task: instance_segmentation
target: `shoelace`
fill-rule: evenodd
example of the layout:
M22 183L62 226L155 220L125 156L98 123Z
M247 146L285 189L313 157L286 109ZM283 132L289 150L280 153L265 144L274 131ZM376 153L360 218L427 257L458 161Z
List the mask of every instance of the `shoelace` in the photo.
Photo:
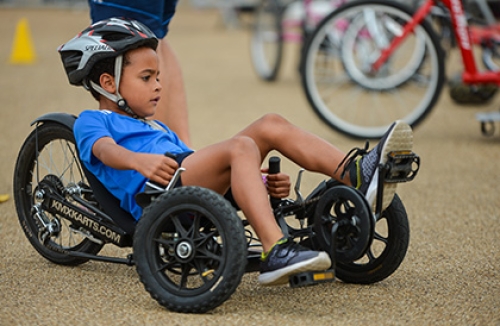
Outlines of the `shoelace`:
M263 261L267 259L272 250L276 248L277 251L281 253L284 252L286 257L290 251L301 251L305 250L303 247L294 241L293 242L293 238L287 238L286 241L282 241L286 239L284 238L277 242L274 247L266 253L263 252L261 255L261 260Z
M298 243L293 240L293 238L288 238L287 242L285 242L279 245L280 247L280 251L285 251L287 256L289 252L294 251L296 252L301 251L306 251L310 249L304 247Z
M347 170L347 166L348 167L355 161L357 157L366 155L368 152L369 145L369 141L366 141L364 148L362 148L356 147L350 150L339 164L337 168L334 173L336 174L339 169L343 166L343 170L341 174L341 178L343 179Z

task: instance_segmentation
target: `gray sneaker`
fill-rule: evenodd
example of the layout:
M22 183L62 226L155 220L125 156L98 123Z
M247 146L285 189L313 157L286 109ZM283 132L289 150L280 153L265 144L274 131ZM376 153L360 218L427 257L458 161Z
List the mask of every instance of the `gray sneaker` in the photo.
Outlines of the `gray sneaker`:
M331 265L331 260L326 252L313 251L296 243L291 239L282 239L273 247L265 259L261 261L259 280L259 284L268 286L285 284L289 281L289 276L299 273L309 271L319 271L328 269Z
M344 171L349 170L351 183L364 194L371 207L374 207L378 189L379 165L387 162L389 153L394 151L411 153L413 144L413 136L411 127L406 123L402 121L396 121L391 125L378 144L371 151L367 151L368 147L368 141L363 149L356 148L350 151L341 164L344 166ZM384 183L382 206L382 211L389 206L393 199L397 187L397 183Z

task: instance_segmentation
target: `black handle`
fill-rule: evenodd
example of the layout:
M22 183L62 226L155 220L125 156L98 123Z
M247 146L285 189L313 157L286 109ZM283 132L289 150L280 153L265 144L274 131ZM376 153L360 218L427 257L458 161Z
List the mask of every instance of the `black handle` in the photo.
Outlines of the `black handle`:
M280 172L280 161L281 161L280 157L274 156L273 156L269 158L269 167L268 174L276 174ZM273 209L277 208L281 201L281 199L279 198L270 197L270 202Z
M160 190L161 191L165 190L166 187L156 182L155 182L148 180L146 183L145 191L156 191ZM173 154L169 152L165 152L164 155L165 156L175 160L177 159L177 155Z
M269 169L268 173L271 174L276 174L280 172L280 161L281 161L280 157L275 156L271 156L269 160Z
M175 160L177 159L177 155L173 154L169 152L165 152L164 155L165 156Z

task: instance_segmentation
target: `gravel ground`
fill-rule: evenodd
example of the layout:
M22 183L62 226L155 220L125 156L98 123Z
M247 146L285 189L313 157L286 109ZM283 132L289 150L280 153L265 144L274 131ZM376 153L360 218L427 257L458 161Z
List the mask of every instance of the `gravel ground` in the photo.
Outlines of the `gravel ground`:
M338 282L300 289L285 287L264 288L257 285L256 274L247 274L233 296L220 307L205 315L186 315L168 312L157 304L143 288L134 269L126 266L92 262L72 268L51 264L36 253L25 237L18 223L12 199L0 205L0 249L3 254L0 265L0 325L126 325L167 323L171 325L272 325L279 324L302 325L358 325L363 324L386 325L416 324L421 325L500 325L500 198L498 193L500 182L498 170L500 135L484 138L474 117L477 112L497 110L500 105L499 97L482 107L460 107L451 103L445 91L434 112L415 132L415 150L422 158L421 171L414 182L400 186L399 193L407 209L411 225L411 243L406 259L398 270L385 281L369 286L349 285ZM267 112L278 112L299 125L323 137L346 151L363 143L345 138L324 126L309 108L301 91L296 72L296 49L286 49L287 57L285 68L279 81L273 85L260 82L253 73L249 60L248 33L243 29L223 29L220 17L216 12L195 10L186 5L182 6L173 24L170 39L181 60L187 84L194 147L198 148L230 136L256 118ZM12 193L12 179L14 163L21 144L30 131L30 121L45 113L55 111L76 113L85 108L95 108L95 102L82 90L68 85L55 49L88 24L88 13L84 10L25 10L0 8L1 43L0 52L0 99L2 104L0 124L0 193ZM15 66L8 63L16 23L22 16L28 19L37 57L35 65ZM308 193L322 177L306 173L302 192ZM282 168L295 178L297 167L285 160ZM123 255L129 251L106 246L105 253ZM453 54L448 61L451 71L459 69Z

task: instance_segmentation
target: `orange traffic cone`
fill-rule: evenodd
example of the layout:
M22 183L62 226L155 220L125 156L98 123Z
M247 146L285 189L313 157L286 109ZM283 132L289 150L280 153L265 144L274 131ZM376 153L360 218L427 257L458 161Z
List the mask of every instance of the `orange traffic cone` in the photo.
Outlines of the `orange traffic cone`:
M23 17L18 23L16 27L16 31L15 35L11 54L10 59L10 64L31 64L35 62L36 58L34 47L32 41L27 19Z

